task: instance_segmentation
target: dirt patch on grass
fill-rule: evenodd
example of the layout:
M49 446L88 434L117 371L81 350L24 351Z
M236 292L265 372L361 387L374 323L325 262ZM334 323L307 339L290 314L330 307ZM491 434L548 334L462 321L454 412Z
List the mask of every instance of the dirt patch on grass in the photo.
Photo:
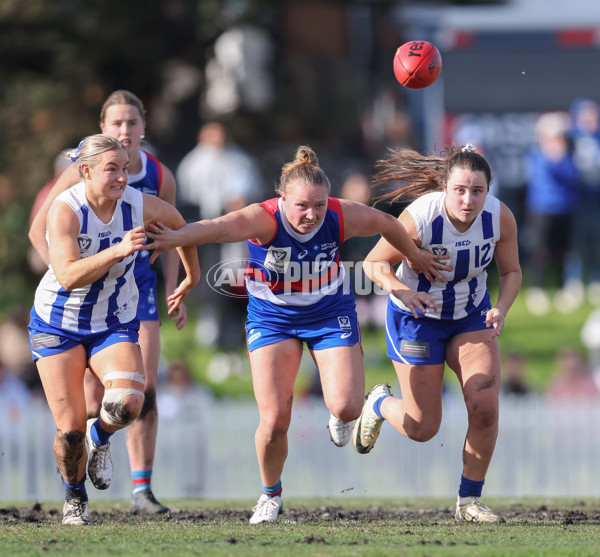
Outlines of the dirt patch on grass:
M296 508L285 508L278 520L296 523L307 523L314 522L323 523L340 521L355 522L371 522L392 520L409 524L416 522L427 524L441 524L454 522L453 509L389 510L374 508L349 510L339 506L325 506L312 509ZM159 515L148 515L128 512L115 509L110 509L102 511L90 510L90 517L95 523L112 522L120 522L133 524L151 519L162 522L247 522L251 515L251 510L201 509L195 511L172 509L167 513ZM508 522L524 524L543 523L553 523L566 525L583 523L592 524L600 524L600 511L595 509L588 511L583 509L569 510L552 509L543 506L535 509L522 509L502 512ZM53 507L45 510L43 504L37 503L30 507L19 507L11 506L0 508L0 525L13 524L36 523L40 524L61 522L62 511Z

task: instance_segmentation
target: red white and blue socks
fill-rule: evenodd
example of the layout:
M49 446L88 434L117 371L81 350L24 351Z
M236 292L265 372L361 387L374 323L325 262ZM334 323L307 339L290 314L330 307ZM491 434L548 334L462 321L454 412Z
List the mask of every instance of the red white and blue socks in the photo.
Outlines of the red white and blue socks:
M152 469L146 470L131 471L132 482L133 486L132 495L151 489L151 485Z
M282 495L282 484L280 479L274 486L270 487L265 486L263 483L261 483L262 491L264 494L271 498Z

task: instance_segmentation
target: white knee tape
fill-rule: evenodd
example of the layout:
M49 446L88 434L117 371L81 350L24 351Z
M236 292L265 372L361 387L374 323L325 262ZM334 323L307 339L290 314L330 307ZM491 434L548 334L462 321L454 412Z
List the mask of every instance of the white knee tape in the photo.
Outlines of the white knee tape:
M104 375L102 382L105 386L107 381L112 380L121 379L125 379L141 383L145 385L145 380L144 375L138 372L134 372L114 371L115 372L110 372Z
M103 382L105 386L105 392L103 397L100 415L104 422L111 425L123 427L132 422L124 411L123 402L126 397L132 395L144 398L144 392L139 389L131 387L106 387L107 383L112 380L123 379L142 384L142 389L145 384L144 376L140 373L136 372L123 372L117 371L106 374L103 378Z

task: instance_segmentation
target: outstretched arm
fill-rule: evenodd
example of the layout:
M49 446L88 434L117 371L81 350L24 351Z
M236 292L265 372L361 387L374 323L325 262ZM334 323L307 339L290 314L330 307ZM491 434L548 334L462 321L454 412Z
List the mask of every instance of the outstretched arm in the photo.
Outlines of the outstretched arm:
M272 217L258 204L253 204L247 207L212 220L204 220L188 224L174 231L167 223L161 221L148 226L147 236L153 240L153 244L148 244L146 249L154 250L151 260L152 263L160 253L177 246L194 246L209 243L232 243L255 238L260 243L267 243L275 233L276 225Z
M435 279L446 282L437 269L448 270L450 268L437 260L449 258L437 256L418 247L416 240L411 237L399 219L394 218L393 216L368 206L346 200L339 199L344 214L345 234L345 239L355 236L368 236L380 234L391 247L396 250L399 255L407 258L415 271L424 273L428 280L432 281Z
M194 245L185 247L177 247L177 251L182 262L184 270L186 275L179 285L167 299L168 313L170 316L178 309L184 297L187 296L200 279L200 270L197 251ZM151 223L160 221L175 229L181 228L185 225L185 221L176 208L161 199L151 195L144 194L144 221L145 227L152 226Z
M50 262L48 244L46 240L46 234L47 220L50 207L58 195L73 185L81 181L78 169L76 165L72 165L64 171L53 186L48 195L33 219L29 231L29 238L33 246L47 266Z

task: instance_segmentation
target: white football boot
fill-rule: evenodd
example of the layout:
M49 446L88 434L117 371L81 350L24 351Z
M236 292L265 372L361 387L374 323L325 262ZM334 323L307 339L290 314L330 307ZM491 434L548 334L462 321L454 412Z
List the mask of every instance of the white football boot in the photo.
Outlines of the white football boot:
M113 465L110 450L110 442L105 445L96 446L91 437L91 427L97 418L91 418L87 420L86 435L86 442L88 446L88 474L91 481L95 488L99 490L105 490L110 486L113 474Z
M281 496L270 497L263 493L252 510L253 514L249 521L250 524L256 524L266 522L272 523L277 521L278 516L283 507L283 501Z
M385 384L378 384L373 387L366 397L361 414L355 424L352 436L355 449L361 454L365 454L371 451L379 435L380 429L385 419L378 417L373 408L373 404L383 395L390 395L390 387Z
M340 420L332 414L330 414L328 425L329 432L331 440L336 446L341 447L347 445L351 438L352 432L355 422L356 421L344 422Z
M88 516L87 505L87 501L84 501L80 498L72 498L65 501L63 508L63 516L62 525L89 525L91 522Z
M458 521L464 521L480 523L505 523L506 521L503 517L493 512L476 497L461 497L459 496L457 500L455 519Z

